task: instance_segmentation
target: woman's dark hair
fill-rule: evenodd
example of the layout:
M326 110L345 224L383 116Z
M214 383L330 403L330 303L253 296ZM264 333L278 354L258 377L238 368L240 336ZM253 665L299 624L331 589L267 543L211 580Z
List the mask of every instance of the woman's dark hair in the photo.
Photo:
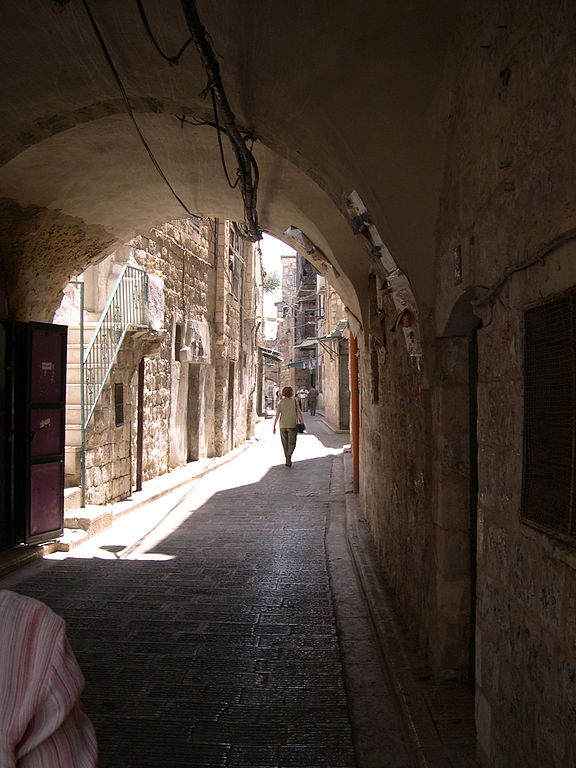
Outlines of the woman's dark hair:
M285 397L292 397L293 395L293 389L289 386L282 388L282 396Z

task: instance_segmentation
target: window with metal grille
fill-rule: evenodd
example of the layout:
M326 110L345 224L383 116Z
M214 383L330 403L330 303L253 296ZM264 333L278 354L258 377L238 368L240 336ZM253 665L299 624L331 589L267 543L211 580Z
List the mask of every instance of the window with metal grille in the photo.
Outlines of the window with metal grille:
M117 427L124 424L124 402L123 383L114 383L114 398L115 420L115 424Z
M575 495L576 470L575 441L576 365L576 291L526 311L525 315L524 428L524 455L522 515L525 521L563 538L569 538L576 544Z

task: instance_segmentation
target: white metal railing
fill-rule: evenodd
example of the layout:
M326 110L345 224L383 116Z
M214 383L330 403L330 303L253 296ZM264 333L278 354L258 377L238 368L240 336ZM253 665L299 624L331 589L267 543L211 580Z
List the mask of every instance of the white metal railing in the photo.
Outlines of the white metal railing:
M98 324L82 358L83 380L83 404L82 425L84 430L89 422L115 360L127 330L138 328L148 327L148 276L145 270L125 264L104 309Z

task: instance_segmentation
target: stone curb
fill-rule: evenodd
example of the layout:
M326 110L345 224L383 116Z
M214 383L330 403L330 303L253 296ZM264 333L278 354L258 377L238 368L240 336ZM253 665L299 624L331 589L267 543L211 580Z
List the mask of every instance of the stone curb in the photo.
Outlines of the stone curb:
M411 664L406 653L401 633L390 606L389 598L384 588L374 545L360 505L359 498L352 490L352 453L344 453L347 541L382 652L383 662L393 691L397 698L417 765L421 768L446 768L454 764L446 752L425 698L418 689Z

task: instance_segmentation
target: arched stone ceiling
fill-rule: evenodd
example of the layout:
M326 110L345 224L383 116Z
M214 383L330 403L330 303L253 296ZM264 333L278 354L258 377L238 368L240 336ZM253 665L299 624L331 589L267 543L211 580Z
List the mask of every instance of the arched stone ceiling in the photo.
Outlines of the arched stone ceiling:
M391 253L410 279L421 304L432 307L433 234L443 157L444 59L457 4L448 0L334 2L329 0L198 0L198 10L219 60L224 86L241 129L255 133L254 153L260 169L258 210L261 228L279 237L291 224L302 230L342 275L336 286L353 313L363 316L371 258L353 233L343 208L347 194L357 189ZM117 85L87 15L83 0L25 0L3 5L0 14L3 118L0 127L0 254L17 305L40 313L41 294L59 289L69 275L109 252L116 244L163 222L186 214L154 168L128 115ZM216 133L212 127L180 124L177 115L213 120L209 99L202 95L207 81L194 45L189 46L177 66L162 60L147 36L134 1L87 0L128 95L139 126L167 178L187 206L194 213L243 220L241 193L228 187L221 168ZM164 50L173 54L189 36L179 0L144 0L150 24ZM236 169L232 152L224 143L230 169ZM37 299L26 295L32 278Z

